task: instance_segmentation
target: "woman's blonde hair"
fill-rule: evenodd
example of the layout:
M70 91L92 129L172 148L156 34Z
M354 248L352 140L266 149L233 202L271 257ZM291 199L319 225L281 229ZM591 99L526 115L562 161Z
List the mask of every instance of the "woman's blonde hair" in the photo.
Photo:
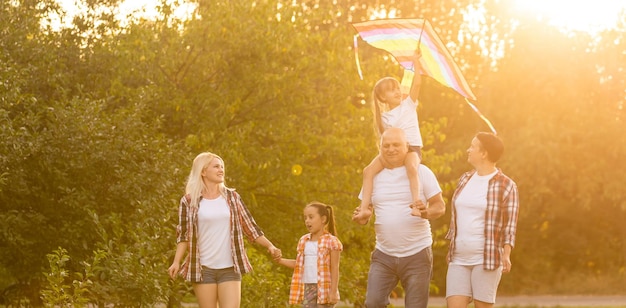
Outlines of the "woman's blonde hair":
M386 77L379 80L375 85L373 89L372 94L373 103L372 105L374 117L375 129L379 138L384 131L384 127L382 121L382 113L388 111L389 107L383 100L381 96L383 93L391 89L400 89L400 84L398 80L392 77Z
M186 186L185 192L190 198L190 205L193 207L198 207L199 201L203 191L205 187L202 177L202 172L213 160L217 158L223 162L223 159L217 155L209 152L203 152L196 156L196 157L193 161L192 168L190 172ZM226 187L224 183L220 183L220 190L221 194L225 197Z

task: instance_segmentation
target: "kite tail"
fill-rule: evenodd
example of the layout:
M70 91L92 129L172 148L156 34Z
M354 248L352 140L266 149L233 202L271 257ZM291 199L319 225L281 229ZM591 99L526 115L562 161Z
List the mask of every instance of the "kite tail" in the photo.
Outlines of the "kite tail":
M494 134L497 135L497 133L494 127L490 121L479 111L477 107L473 104L466 98L465 99L465 100L467 103L478 115L489 127Z
M357 44L359 34L355 34L357 35L354 35L354 45L355 59L358 72L360 79L363 80L363 76L362 71L360 65L359 57L358 52L358 42Z

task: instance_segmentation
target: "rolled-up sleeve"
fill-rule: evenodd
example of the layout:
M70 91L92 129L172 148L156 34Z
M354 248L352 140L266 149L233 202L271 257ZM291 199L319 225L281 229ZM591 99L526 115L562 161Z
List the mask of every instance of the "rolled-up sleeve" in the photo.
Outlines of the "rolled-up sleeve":
M236 203L239 208L241 226L244 233L249 241L253 242L259 237L263 236L264 234L260 227L257 224L248 209L243 202L240 196L237 193L236 198Z
M519 199L518 192L516 184L511 180L504 193L503 203L505 204L504 210L505 210L503 233L503 238L504 244L508 244L513 247L515 246L515 242L517 223L519 211Z
M176 243L185 242L189 242L189 219L188 215L189 211L189 205L185 196L183 196L180 201L178 212L179 220L178 218L177 233L177 238Z

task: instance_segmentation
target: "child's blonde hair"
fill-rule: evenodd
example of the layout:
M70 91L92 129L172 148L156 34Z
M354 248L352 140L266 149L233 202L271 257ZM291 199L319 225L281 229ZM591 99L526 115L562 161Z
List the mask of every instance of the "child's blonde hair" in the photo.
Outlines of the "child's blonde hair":
M386 77L379 80L375 85L372 92L372 96L373 102L372 106L373 110L375 129L379 138L384 131L384 128L381 117L382 113L388 111L388 105L382 100L381 95L386 91L400 88L400 82L396 79L392 77Z

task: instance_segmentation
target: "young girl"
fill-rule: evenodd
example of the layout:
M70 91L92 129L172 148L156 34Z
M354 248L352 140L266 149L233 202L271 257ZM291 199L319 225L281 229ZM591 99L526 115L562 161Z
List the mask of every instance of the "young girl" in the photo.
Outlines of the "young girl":
M332 207L318 202L313 202L304 207L304 221L309 233L301 237L298 243L296 260L281 258L277 263L294 269L290 289L289 304L300 304L307 308L311 307L321 308L334 307L339 300L338 284L339 274L339 264L340 254L343 248L342 244L336 236L335 220Z
M400 85L396 79L389 77L382 78L375 85L372 93L375 128L380 136L386 128L395 127L403 129L409 144L409 152L405 160L405 165L410 184L413 202L411 215L420 216L420 209L416 206L419 202L419 190L418 167L421 162L421 149L423 145L419 127L416 108L418 104L418 97L421 84L420 65L419 60L422 54L417 50L413 60L415 74L408 97L403 100ZM365 224L373 212L370 208L372 196L374 176L384 169L386 164L379 154L363 171L363 184L362 201L359 207L359 215L354 219Z

